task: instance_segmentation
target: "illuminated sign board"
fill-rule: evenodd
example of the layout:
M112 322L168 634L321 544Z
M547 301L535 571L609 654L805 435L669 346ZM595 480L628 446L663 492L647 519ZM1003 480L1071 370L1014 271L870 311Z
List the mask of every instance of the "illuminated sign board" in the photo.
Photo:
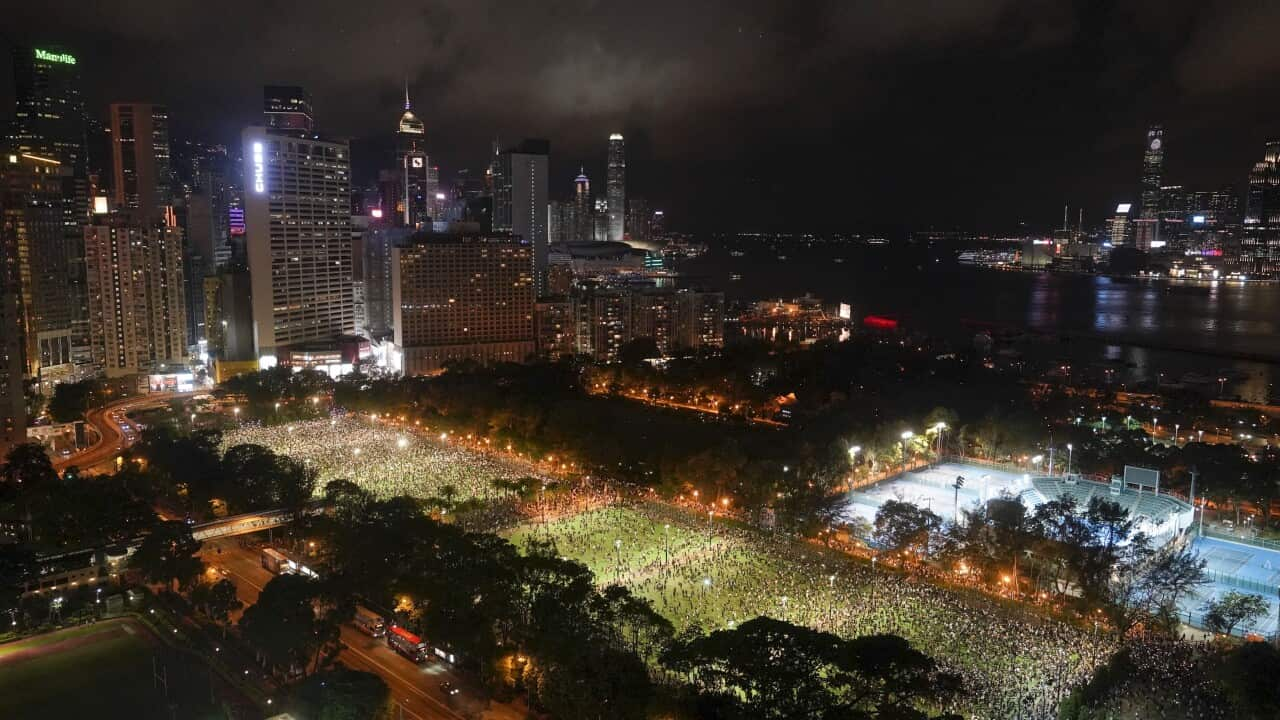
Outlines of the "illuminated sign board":
M35 59L45 61L71 65L78 64L75 57L66 53L55 53L37 48L34 51Z
M1131 203L1121 203L1117 205L1116 212L1118 214L1125 214L1129 213L1132 206Z
M229 227L231 235L245 235L244 209L233 207L229 209Z
M255 192L261 195L265 190L265 163L263 146L261 142L255 141L252 148L253 179Z
M1191 217L1194 224L1204 224L1206 221L1206 215L1195 215Z
M412 157L411 160L411 164L413 168L422 168L424 165L424 159L420 157Z
M838 316L842 319L847 320L851 319L851 306L847 303L840 303L838 307Z

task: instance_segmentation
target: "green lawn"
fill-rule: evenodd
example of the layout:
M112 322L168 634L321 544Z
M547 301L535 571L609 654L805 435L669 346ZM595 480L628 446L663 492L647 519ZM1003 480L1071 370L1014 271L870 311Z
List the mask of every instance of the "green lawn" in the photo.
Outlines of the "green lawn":
M208 679L203 670L173 653L154 647L136 625L134 634L127 633L121 623L113 623L73 629L0 646L0 717L8 720L82 718L136 720L222 717L210 712ZM171 714L162 692L153 687L152 658L168 667L170 699L176 706L176 715ZM34 649L38 654L22 655Z
M1008 713L1018 702L1045 703L1044 688L1051 682L1079 682L1109 655L1111 643L1064 624L1048 621L882 570L874 574L867 566L839 554L716 519L709 545L706 516L697 517L655 503L630 507L610 507L552 521L522 525L504 533L520 548L529 536L553 540L559 553L588 565L602 584L617 580L645 598L679 630L695 625L706 631L729 627L764 614L851 637L879 633L897 633L962 675L975 696L960 708L978 715Z

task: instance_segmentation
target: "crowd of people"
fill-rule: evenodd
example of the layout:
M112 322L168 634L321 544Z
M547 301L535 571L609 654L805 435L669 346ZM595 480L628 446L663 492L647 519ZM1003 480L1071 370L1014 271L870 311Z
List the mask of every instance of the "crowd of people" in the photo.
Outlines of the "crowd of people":
M501 531L518 546L532 538L554 541L560 554L587 564L602 584L621 583L650 602L678 628L728 629L762 614L850 637L881 633L899 634L963 679L964 691L951 710L978 717L1055 718L1059 703L1114 653L1117 643L1107 635L1032 614L853 561L839 554L744 525L719 513L703 515L648 499L645 492L585 478L570 482L539 474L535 464L509 454L474 448L462 442L337 414L333 418L267 427L248 422L226 433L225 444L258 443L317 467L321 481L349 479L377 496L439 497L450 486L459 501L473 499L487 501L463 520L474 530ZM505 482L530 477L536 485L521 496Z
M405 495L418 498L442 497L452 487L456 501L496 499L510 493L494 482L538 475L535 467L516 457L466 448L450 437L429 437L425 433L400 430L350 416L335 415L331 418L270 426L248 422L240 424L224 433L223 444L227 447L248 443L261 445L317 468L320 488L331 479L347 479L382 499Z
M954 710L979 717L1054 718L1059 702L1112 654L1116 645L1108 637L1061 622L1038 618L1022 611L872 568L817 548L710 516L707 521L659 503L635 503L603 508L544 522L536 518L508 533L517 545L529 536L554 540L559 553L586 563L602 583L620 582L648 600L680 629L695 626L707 631L733 627L762 614L850 637L882 633L900 634L964 680L965 691Z

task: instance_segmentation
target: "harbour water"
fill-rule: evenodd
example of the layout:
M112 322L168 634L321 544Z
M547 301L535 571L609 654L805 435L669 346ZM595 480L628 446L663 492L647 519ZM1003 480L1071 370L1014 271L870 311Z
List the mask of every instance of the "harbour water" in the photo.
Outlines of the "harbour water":
M892 316L904 326L964 342L983 330L1000 337L1022 335L1021 349L1031 348L1034 356L1082 364L1113 366L1117 383L1177 382L1184 378L1220 389L1216 378L1227 377L1221 392L1255 402L1276 398L1271 386L1280 376L1280 284L1147 280L1090 275L1007 271L960 266L953 261L954 253L864 245L759 245L714 245L706 255L687 262L683 268L701 283L724 289L730 300L794 297L809 293L828 302L848 302L857 316L869 314Z

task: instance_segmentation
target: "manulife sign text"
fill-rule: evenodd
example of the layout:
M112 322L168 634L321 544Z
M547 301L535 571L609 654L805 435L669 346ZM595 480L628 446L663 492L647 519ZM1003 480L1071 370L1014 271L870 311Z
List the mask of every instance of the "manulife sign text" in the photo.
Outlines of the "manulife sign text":
M56 53L36 48L34 51L35 59L43 61L54 62L70 65L74 65L78 62L75 57L67 53Z

